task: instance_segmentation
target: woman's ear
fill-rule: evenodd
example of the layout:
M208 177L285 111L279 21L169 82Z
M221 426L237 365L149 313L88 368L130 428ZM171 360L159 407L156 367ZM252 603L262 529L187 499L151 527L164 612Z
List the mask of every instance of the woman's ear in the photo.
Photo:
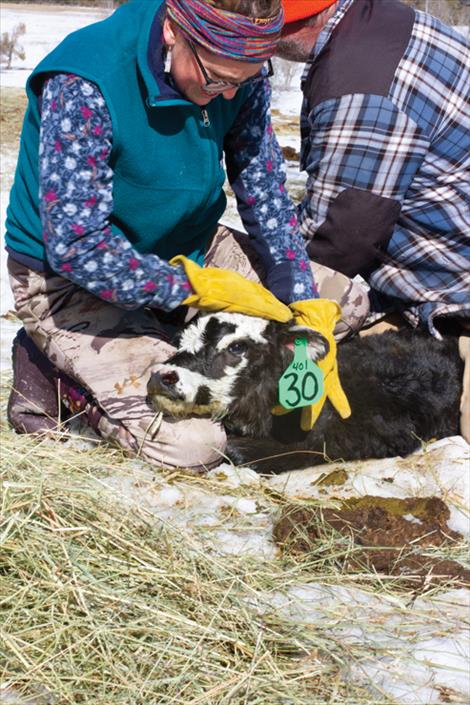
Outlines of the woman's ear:
M172 49L176 41L176 27L170 18L166 17L163 23L163 34L164 42L167 48Z

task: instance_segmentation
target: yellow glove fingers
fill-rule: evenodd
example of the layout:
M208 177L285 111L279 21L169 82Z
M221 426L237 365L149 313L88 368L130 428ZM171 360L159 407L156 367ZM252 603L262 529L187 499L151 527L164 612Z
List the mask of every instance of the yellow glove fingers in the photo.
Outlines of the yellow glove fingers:
M347 418L351 415L351 411L349 403L339 381L336 370L333 370L325 382L325 395L315 403L302 409L300 426L303 431L308 431L312 429L318 418L323 408L325 402L327 398L343 419Z
M327 392L329 400L343 419L348 418L351 414L351 408L345 393L341 385L339 378L337 365L336 363L329 376L327 384Z
M279 404L278 404L272 408L271 413L276 416L279 416L291 413L292 410L286 408Z
M320 299L300 301L289 304L294 314L296 322L311 328L322 334L328 341L330 348L325 358L317 363L324 373L324 396L314 404L303 409L301 417L301 427L305 432L311 429L321 413L326 397L343 419L351 416L351 409L339 379L336 357L336 342L333 335L334 328L341 315L341 309L336 302Z
M317 420L323 408L324 404L326 400L326 395L319 400L314 404L309 406L302 409L300 425L302 430L306 432L310 431L313 427Z
M173 265L182 265L194 291L184 300L184 304L210 311L224 311L242 313L282 322L286 322L292 319L292 313L289 308L278 300L273 294L260 284L247 280L237 272L215 268L203 268L182 255L174 257L169 263Z
M317 330L327 337L332 334L334 327L341 316L341 308L336 302L325 299L314 299L310 300L298 301L290 304L290 308L293 312L297 322Z

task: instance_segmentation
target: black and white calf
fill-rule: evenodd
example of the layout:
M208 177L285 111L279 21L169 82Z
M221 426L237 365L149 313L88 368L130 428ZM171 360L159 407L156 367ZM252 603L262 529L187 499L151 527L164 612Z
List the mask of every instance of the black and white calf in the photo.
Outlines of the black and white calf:
M238 314L219 313L202 316L182 333L177 353L155 371L148 384L149 401L155 409L174 416L209 415L223 422L229 434L227 454L236 464L248 464L260 471L280 472L338 459L350 460L406 455L418 448L421 442L457 434L459 426L459 405L463 369L455 340L438 341L413 331L394 332L354 339L338 346L338 361L341 380L352 409L351 417L343 421L327 400L314 429L307 433L300 430L298 410L282 416L273 416L271 410L277 403L279 377L293 360L293 340L301 335L308 338L309 357L317 361L328 353L328 342L320 333L290 324L281 324Z

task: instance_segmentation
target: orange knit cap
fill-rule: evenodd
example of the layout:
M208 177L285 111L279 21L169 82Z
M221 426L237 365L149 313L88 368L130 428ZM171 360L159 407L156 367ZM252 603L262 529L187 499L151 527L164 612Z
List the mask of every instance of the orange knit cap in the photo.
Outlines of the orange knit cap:
M284 11L284 20L286 24L298 20L310 17L318 14L335 3L337 0L282 0Z

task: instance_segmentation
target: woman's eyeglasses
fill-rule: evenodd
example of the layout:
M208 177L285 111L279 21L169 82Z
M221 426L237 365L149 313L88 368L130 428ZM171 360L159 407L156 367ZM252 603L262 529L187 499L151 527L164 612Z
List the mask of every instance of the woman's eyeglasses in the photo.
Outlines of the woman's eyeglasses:
M267 78L273 76L274 72L271 60L269 58L266 64L261 70L260 73L248 79L238 82L239 83L220 80L214 80L210 78L200 58L194 45L191 41L187 40L187 42L194 56L205 81L204 89L206 93L215 95L216 94L221 93L227 90L238 89L244 86L252 85L265 80Z

